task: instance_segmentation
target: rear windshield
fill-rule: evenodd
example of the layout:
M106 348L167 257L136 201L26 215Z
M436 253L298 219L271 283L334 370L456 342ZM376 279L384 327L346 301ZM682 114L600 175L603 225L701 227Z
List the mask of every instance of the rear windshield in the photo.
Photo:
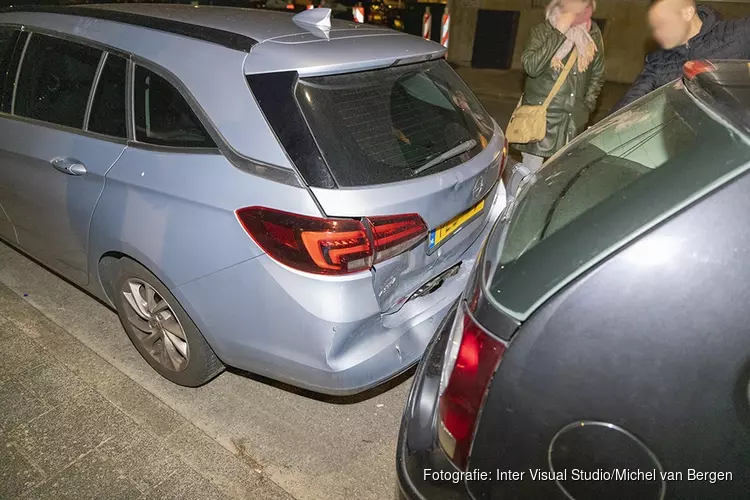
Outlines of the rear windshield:
M492 120L466 85L443 59L420 64L349 74L300 79L296 91L297 100L335 180L339 186L349 187L396 182L448 169L473 157L486 146L493 132Z
M513 261L585 213L596 210L601 203L613 197L626 196L623 191L634 182L652 174L654 170L668 165L674 176L688 174L687 164L705 152L717 157L727 154L744 162L747 157L747 145L737 140L729 130L710 117L698 107L679 82L652 94L589 132L572 146L550 161L520 194L518 206L514 210L500 258L501 264ZM704 165L700 168L716 170L718 176L721 172L712 165Z

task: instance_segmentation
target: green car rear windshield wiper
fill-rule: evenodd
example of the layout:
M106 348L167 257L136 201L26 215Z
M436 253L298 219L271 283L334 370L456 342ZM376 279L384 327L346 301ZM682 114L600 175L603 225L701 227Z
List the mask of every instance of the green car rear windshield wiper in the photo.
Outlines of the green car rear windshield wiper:
M418 174L456 156L457 156L474 148L477 143L473 138L468 141L461 143L431 160L422 166L414 170L414 174Z

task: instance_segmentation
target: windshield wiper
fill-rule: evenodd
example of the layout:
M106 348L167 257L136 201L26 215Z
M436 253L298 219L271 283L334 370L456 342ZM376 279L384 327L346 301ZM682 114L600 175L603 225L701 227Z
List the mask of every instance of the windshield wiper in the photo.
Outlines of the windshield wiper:
M445 161L457 156L474 148L477 143L473 138L468 141L461 143L431 160L422 166L414 170L414 174L418 174L435 166Z

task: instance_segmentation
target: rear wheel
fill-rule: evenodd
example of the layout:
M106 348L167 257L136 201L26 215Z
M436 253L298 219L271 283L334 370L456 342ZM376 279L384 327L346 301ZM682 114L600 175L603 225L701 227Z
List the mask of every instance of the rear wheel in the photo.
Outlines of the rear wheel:
M209 381L223 371L224 367L191 319L165 285L143 266L127 258L123 258L118 262L112 284L114 302L123 327L138 351L151 366L164 377L177 384L190 387L199 386Z

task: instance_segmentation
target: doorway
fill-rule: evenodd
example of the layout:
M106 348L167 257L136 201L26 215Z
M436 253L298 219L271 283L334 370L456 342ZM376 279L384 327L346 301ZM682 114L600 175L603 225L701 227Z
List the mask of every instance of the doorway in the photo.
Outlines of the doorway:
M516 11L486 10L479 9L473 49L472 67L478 68L509 69L512 63L520 12Z

